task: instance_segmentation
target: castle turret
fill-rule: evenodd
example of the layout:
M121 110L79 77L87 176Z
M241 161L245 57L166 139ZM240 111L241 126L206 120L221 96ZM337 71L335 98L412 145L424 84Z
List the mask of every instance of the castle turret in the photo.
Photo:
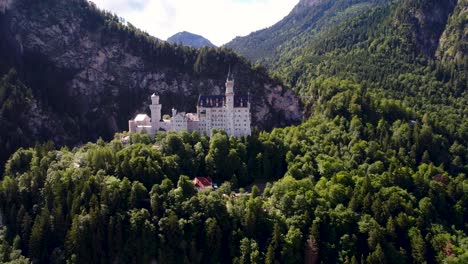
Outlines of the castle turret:
M225 127L226 131L229 135L233 135L234 133L234 117L235 119L234 110L234 80L230 71L229 71L226 82L226 91L225 95L226 105L226 111L225 115L226 115Z
M151 97L152 104L150 105L151 115L151 124L153 131L158 131L160 127L161 115L161 110L162 106L163 105L159 104L159 96L154 94Z
M230 109L232 109L234 106L234 80L232 76L231 72L229 72L227 78L225 86L226 86L226 90L225 94L226 98L226 107Z

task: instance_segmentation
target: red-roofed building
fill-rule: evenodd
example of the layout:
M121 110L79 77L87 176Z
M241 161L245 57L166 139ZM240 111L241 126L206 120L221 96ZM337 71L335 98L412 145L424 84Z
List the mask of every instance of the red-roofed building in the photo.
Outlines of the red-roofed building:
M197 177L193 179L193 182L195 186L198 190L204 190L208 188L212 188L212 179L209 177Z

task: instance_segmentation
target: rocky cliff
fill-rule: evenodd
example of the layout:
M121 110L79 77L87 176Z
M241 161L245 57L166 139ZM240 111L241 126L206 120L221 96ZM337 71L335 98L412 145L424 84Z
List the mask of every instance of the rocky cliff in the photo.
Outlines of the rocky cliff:
M27 100L27 111L21 123L17 123L30 142L52 139L60 144L75 144L100 137L109 138L116 132L127 129L127 122L135 113L148 110L149 94L160 93L164 114L174 107L181 111L194 111L197 98L201 94L223 93L226 75L231 65L236 79L236 92L251 95L254 126L264 130L299 122L302 118L298 98L294 93L269 77L263 68L254 68L247 62L230 51L223 49L204 48L197 50L160 41L142 32L130 25L124 25L117 16L97 9L93 4L83 0L50 0L42 1L20 0L0 0L0 70L3 75L12 68L16 70L20 79L32 92L32 97Z
M467 59L468 49L468 0L459 0L453 12L448 21L447 26L445 30L440 39L440 43L437 52L437 57L443 61L448 62L454 62L459 65L466 65L468 63Z
M454 11L454 8L457 3L457 0L427 0L423 1L407 0L403 0L395 12L393 24L397 27L399 27L404 36L408 37L420 51L429 57L434 57L440 41L442 34L448 25L448 19Z

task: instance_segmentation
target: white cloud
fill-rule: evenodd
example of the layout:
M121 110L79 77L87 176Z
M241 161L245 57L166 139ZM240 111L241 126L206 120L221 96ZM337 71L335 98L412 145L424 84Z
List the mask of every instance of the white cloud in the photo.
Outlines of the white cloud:
M210 40L217 45L225 44L237 36L243 36L255 31L272 25L281 19L289 13L299 0L93 0L99 7L113 12L135 26L161 39L165 39L178 32L186 30L193 33L202 35Z

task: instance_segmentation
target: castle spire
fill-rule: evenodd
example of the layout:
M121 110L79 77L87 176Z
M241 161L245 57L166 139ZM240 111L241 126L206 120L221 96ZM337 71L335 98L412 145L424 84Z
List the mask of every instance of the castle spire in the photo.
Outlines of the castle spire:
M231 67L229 65L229 70L226 82L226 90L225 92L226 106L228 109L232 109L234 106L234 81L232 77L231 71Z
M227 82L232 81L233 81L233 79L231 71L231 65L229 65L229 69L227 77Z
M226 82L226 95L233 95L234 93L234 81L232 77L232 74L229 68L229 71Z

